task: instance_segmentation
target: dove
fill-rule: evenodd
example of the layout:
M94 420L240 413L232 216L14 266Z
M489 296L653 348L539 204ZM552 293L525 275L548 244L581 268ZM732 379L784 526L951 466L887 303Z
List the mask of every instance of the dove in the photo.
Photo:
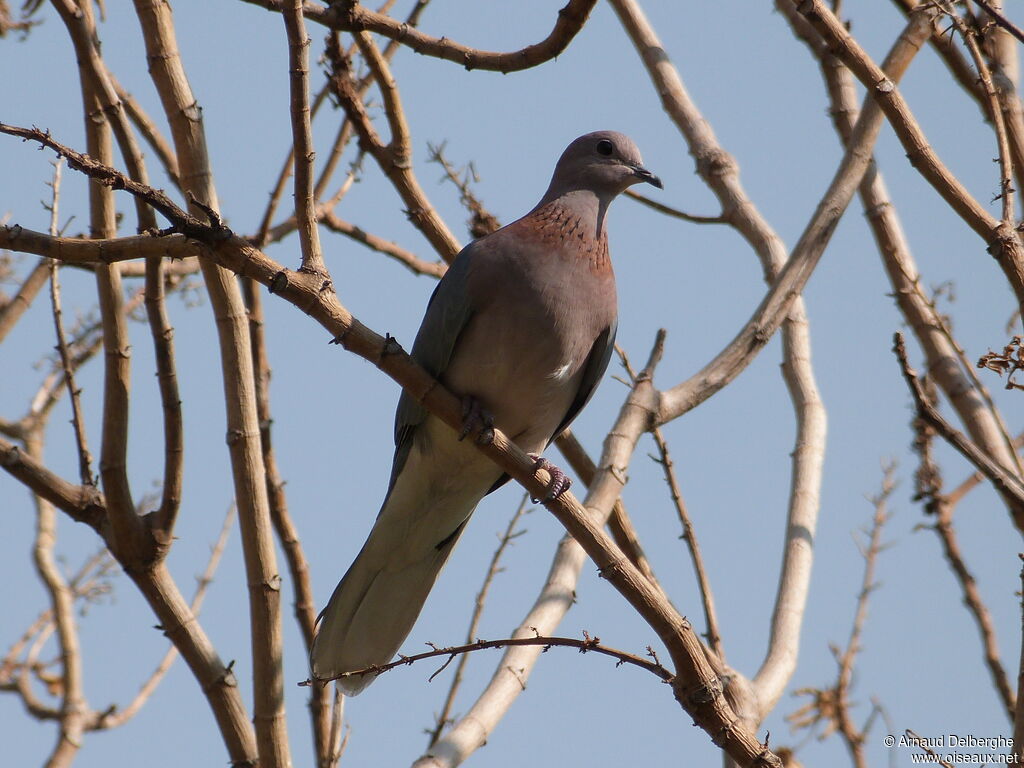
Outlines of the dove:
M407 393L401 394L395 418L395 455L387 494L369 536L321 614L309 659L314 680L334 680L349 697L358 694L377 676L373 673L349 674L390 663L411 630L439 574L479 502L509 478L465 437L479 428L478 440L487 440L495 426L548 470L552 478L545 501L558 497L570 484L563 471L538 456L586 405L607 368L617 329L617 299L606 231L607 209L614 198L632 185L645 182L661 188L661 180L644 167L636 144L622 133L601 130L574 139L559 157L545 195L527 215L467 245L456 257L432 294L410 355L463 401L464 427L460 434L429 413Z

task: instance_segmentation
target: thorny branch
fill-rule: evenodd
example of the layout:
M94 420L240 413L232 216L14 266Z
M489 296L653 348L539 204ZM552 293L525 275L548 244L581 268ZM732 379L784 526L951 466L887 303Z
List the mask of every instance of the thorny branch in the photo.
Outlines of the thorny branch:
M433 650L409 656L400 656L399 660L386 664L346 673L342 676L359 676L372 675L377 676L393 669L427 659L448 656L448 660L431 675L431 680L443 671L456 656L480 650L521 646L539 646L543 653L554 647L576 648L581 654L591 652L615 658L618 666L625 664L638 667L658 676L664 682L672 682L673 676L671 672L656 662L643 657L613 648L601 645L599 637L592 637L585 632L582 640L573 638L540 636L511 638L487 641L479 640L462 646L440 647L433 646ZM311 681L306 680L299 685L310 685Z

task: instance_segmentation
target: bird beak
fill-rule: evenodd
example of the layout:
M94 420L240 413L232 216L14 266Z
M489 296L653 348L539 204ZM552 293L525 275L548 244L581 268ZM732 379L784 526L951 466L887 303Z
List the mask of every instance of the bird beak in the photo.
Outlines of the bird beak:
M633 169L634 173L638 180L652 185L659 189L663 189L663 184L659 177L658 177L642 166L634 166Z

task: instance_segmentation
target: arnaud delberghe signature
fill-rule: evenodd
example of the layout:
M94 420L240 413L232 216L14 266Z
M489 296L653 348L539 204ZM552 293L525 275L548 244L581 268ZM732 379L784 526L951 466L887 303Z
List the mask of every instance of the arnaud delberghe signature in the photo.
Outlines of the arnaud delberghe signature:
M925 737L906 734L901 735L898 740L898 747L925 747L930 749L947 748L983 748L993 750L1005 748L1014 746L1012 738L1000 735L981 737L970 735L960 735L951 733L930 737Z

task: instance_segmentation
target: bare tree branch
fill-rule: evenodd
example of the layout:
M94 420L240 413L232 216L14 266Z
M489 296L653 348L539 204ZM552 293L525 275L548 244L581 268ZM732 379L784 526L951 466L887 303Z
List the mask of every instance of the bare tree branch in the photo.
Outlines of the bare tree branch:
M615 503L607 522L610 533L618 546L651 583L661 588L653 569L641 545L634 525L620 496ZM589 486L597 473L597 467L571 429L566 429L555 439L555 444L566 459L572 469L580 478L584 485Z
M328 276L321 249L315 211L315 202L313 194L313 163L315 156L310 119L308 75L308 49L310 41L306 34L303 13L303 0L290 0L281 8L288 37L290 88L291 97L290 108L293 141L295 214L297 219L302 258L302 270Z
M296 527L289 511L284 482L280 474L272 439L272 417L270 405L270 365L264 330L265 321L260 286L246 278L242 283L249 318L252 360L257 412L259 420L263 461L266 473L267 493L272 523L287 563L294 597L293 605L295 617L301 631L307 652L311 647L315 629L316 613L308 563ZM329 687L313 685L310 689L310 705L313 722L314 742L318 765L322 768L331 768L334 750L331 694Z
M122 708L111 708L100 716L93 727L98 730L118 727L124 724L137 714L153 694L179 655L176 645L171 645L153 672L146 680L130 703ZM207 591L212 582L227 544L229 535L236 518L236 510L233 505L228 508L218 537L212 548L204 571L197 581L196 589L190 605L193 615L198 616Z
M882 120L882 115L871 99L862 110L846 153L829 189L819 203L815 214L755 313L736 337L717 357L689 379L664 392L658 422L663 423L676 418L705 400L735 378L753 358L780 325L817 263L838 220L838 216L848 203L869 165L871 150ZM893 69L879 87L886 89L906 68L919 47L930 17L927 8L915 17L895 45L889 57Z
M893 350L900 364L902 372L913 397L918 416L935 428L944 439L948 442L990 480L995 488L1016 506L1015 513L1024 503L1024 482L1010 470L1000 465L987 455L973 442L954 428L943 418L929 401L916 374L909 364L902 334L895 333Z
M56 538L56 516L53 507L42 497L36 496L36 532L33 556L36 568L48 594L61 657L60 698L61 703L57 741L46 764L50 768L62 768L71 764L81 745L87 708L82 681L82 659L74 613L74 595L56 563L53 550ZM26 452L38 461L42 448L41 434L37 432L26 441Z
M111 72L110 77L118 97L124 106L128 116L141 135L155 152L170 180L176 187L181 188L181 181L176 157L174 151L153 120L132 95L123 88Z
M304 5L304 12L307 18L339 31L351 32L355 35L371 32L396 41L411 48L418 53L455 62L469 70L476 69L492 70L507 73L536 66L557 56L564 51L586 22L597 0L569 0L568 4L559 11L557 20L550 34L543 40L520 50L504 53L477 50L444 37L438 38L432 37L405 23L365 8L356 1L328 8L309 2ZM244 0L272 11L282 11L283 0Z
M284 703L280 576L278 571L259 428L248 322L237 279L217 265L204 259L201 265L215 319L220 350L227 420L227 435L249 595L254 701L253 718L259 762L266 768L286 768L291 762ZM135 9L143 28L151 75L168 118L186 192L191 197L193 209L215 219L218 203L208 159L204 129L195 99L178 53L170 7L136 0ZM248 745L236 740L238 724L232 716L230 738L224 734L230 749L244 749L245 754L231 753L234 761L253 761Z
M929 373L944 392L973 438L1002 463L1019 467L1019 459L999 414L987 392L973 372L943 317L921 287L919 275L896 210L890 199L881 172L876 170L865 177L859 191L879 252L893 288L894 299L927 355ZM836 58L822 38L796 10L795 3L788 0L776 4L789 21L795 32L810 48L818 60L830 94L830 111L837 131L846 145L858 114L850 71Z
M937 506L938 518L933 528L939 539L946 559L961 589L964 604L970 613L978 629L982 645L984 662L989 671L993 685L1011 722L1013 721L1016 704L1016 696L1010 686L998 647L996 631L991 615L983 600L974 576L967 567L953 524L953 514L955 507L940 496Z
M408 130L396 85L387 63L367 33L358 31L355 37L381 92L391 134L389 143L385 144L376 131L362 102L360 91L351 71L350 64L335 39L328 44L333 89L360 138L361 145L374 159L395 188L406 207L406 214L445 261L451 261L462 247L426 197L412 170L411 161L411 147Z
M322 215L321 220L326 227L333 231L346 236L374 250L389 256L405 266L415 274L421 274L438 278L442 276L448 267L442 262L435 262L423 260L411 252L390 241L386 240L340 218L332 212L327 212Z
M994 131L998 149L998 157L1000 173L999 193L998 197L1002 200L1002 223L1005 228L1012 228L1014 224L1015 214L1013 180L1014 170L1005 120L998 93L993 83L992 75L981 51L974 33L957 14L951 12L950 17L960 33L970 53L988 102L988 112L992 117Z
M41 259L25 279L14 296L0 307L0 342L3 341L29 307L49 276L49 265L45 259ZM0 226L0 238L9 228L5 226ZM4 247L2 239L0 239L0 247Z
M153 233L103 240L89 240L77 238L57 237L27 229L18 225L0 226L0 247L26 253L31 253L72 265L79 266L109 264L153 256L177 261L198 255L201 250L200 245L184 236L175 234L160 237ZM49 265L45 264L44 275L48 276Z
M985 0L975 0L975 2L989 14L996 22L1001 27L1005 29L1019 41L1024 43L1024 32L1014 24L996 8Z
M836 50L837 54L863 84L870 90L896 132L912 163L948 204L984 241L990 253L997 259L1020 304L1024 304L1024 246L1015 230L992 217L938 158L893 82L870 58L856 42L845 27L821 0L808 0L797 8Z

